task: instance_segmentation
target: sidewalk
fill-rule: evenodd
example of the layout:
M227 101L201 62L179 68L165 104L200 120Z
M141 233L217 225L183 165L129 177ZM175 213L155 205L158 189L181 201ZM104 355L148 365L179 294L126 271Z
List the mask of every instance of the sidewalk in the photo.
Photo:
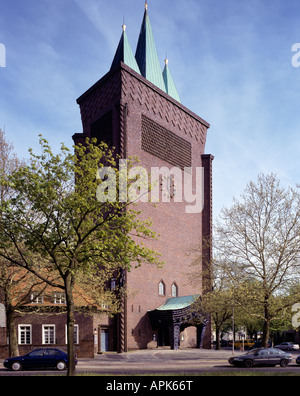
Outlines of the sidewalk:
M158 349L134 350L130 351L126 353L119 354L115 352L108 352L101 354L95 354L95 360L109 359L112 356L118 356L122 359L137 359L143 357L156 359L160 357L170 357L177 358L185 356L189 358L206 359L228 359L233 354L231 349L229 350L222 350L218 351L214 349L210 350L204 349L197 349L191 348L179 349L175 351L168 348L156 348ZM246 352L241 352L236 350L233 355L239 355ZM80 359L83 360L89 360L87 359Z
M77 372L90 372L106 374L123 374L127 375L134 374L169 373L173 372L178 373L195 373L201 370L216 368L218 366L222 367L229 366L228 360L232 355L232 351L225 351L190 349L180 349L176 351L165 349L157 349L153 350L142 350L132 351L123 354L111 353L107 353L99 355L95 355L95 359L79 359L77 367ZM241 352L235 352L235 356L241 354Z

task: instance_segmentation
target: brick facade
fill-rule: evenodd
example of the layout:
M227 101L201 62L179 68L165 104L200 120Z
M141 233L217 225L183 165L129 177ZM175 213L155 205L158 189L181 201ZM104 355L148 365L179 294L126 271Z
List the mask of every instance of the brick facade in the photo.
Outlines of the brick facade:
M169 202L161 202L154 204L150 202L140 203L141 216L145 219L152 218L153 229L158 235L157 240L143 241L145 245L157 251L165 263L164 268L157 268L146 264L125 274L127 292L127 297L122 303L122 311L114 318L110 318L105 314L77 313L76 318L79 334L79 340L76 350L79 357L90 357L107 350L120 352L138 348L154 348L160 345L171 345L171 338L179 328L153 328L148 313L163 305L168 297L174 297L174 290L178 297L199 294L210 285L209 272L205 271L205 278L192 282L194 268L190 268L193 258L187 253L198 245L202 253L202 269L209 269L211 257L212 213L212 164L213 156L205 154L205 145L209 124L121 62L118 67L108 73L77 100L80 107L83 129L83 133L78 133L73 136L75 143L83 143L86 137L96 137L112 144L123 159L138 155L141 165L150 172L152 167L182 168L204 168L204 209L198 213L186 213L187 202L179 200L177 195L180 188L174 184ZM22 315L17 319L16 326L30 324L32 341L29 345L20 345L20 353L43 346L43 325L55 326L55 339L54 346L64 350L66 346L65 314L46 314ZM199 328L182 325L179 336L181 347L199 347ZM8 347L6 343L6 328L0 327L0 358L8 356ZM208 324L203 341L203 348L211 348L211 328Z
M191 214L186 213L187 202L178 202L173 198L168 202L160 202L154 206L152 203L139 203L143 219L152 218L153 228L159 235L159 239L144 243L160 253L165 263L164 268L156 268L145 265L126 274L126 282L128 297L124 305L124 310L119 316L118 333L119 341L122 345L121 350L152 347L161 336L158 329L152 329L147 312L155 309L163 304L167 298L172 296L172 285L176 285L178 296L182 296L202 293L202 280L196 285L190 281L193 270L190 266L191 260L187 253L196 246L202 246L203 240L211 240L212 208L212 156L205 154L205 145L209 124L166 94L143 77L121 62L120 66L110 72L100 80L77 100L80 107L83 129L83 133L73 135L75 143L82 142L86 136L91 137L93 130L98 130L106 136L110 134L106 127L97 125L97 120L106 119L110 113L112 130L109 139L123 158L139 156L140 164L150 172L151 167L179 167L190 166L194 169L204 167L204 208L201 213ZM197 328L186 328L181 335L181 346L197 346ZM208 266L211 258L211 246L205 245L205 258L202 264ZM204 347L209 348L211 343L209 330L205 336ZM165 289L164 295L159 295L159 282L163 282Z
M42 314L40 311L38 314L24 314L16 318L17 335L19 342L19 350L20 354L24 354L34 349L42 347L53 347L67 352L66 329L66 323L67 319L65 313ZM75 324L78 328L78 342L75 343L75 349L76 353L79 358L93 358L95 353L101 353L101 329L109 329L109 337L110 343L107 350L115 350L117 345L114 345L115 334L115 328L110 317L105 313L75 313L75 314ZM4 358L8 357L8 346L6 342L6 329L2 327L0 330L0 358ZM43 326L50 326L54 328L55 338L53 343L47 344L43 338ZM20 340L20 326L25 326L30 324L30 343L23 344Z

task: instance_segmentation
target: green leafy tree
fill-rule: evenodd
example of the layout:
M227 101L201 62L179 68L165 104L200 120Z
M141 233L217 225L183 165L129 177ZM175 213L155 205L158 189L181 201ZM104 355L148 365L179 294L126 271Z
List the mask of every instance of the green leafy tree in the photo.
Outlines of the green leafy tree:
M19 267L14 265L9 261L0 256L0 294L5 305L7 334L9 342L9 356L15 356L19 355L18 342L15 323L16 314L21 306L29 301L32 293L38 288L42 289L41 281L37 279L26 271ZM10 175L24 162L19 160L14 152L14 146L7 140L5 131L0 129L0 208L5 201L8 200L12 192L9 182ZM0 210L0 221L2 218L2 211Z
M118 157L104 144L97 145L87 140L86 144L76 146L72 152L62 144L59 154L54 154L46 140L40 136L41 154L37 155L30 150L31 159L28 165L23 165L9 176L10 186L13 192L2 204L2 217L0 227L0 257L29 271L46 284L64 291L66 296L68 348L69 360L68 375L75 375L74 352L74 288L79 284L81 288L89 284L88 279L93 279L98 291L98 300L106 301L107 297L105 282L116 272L128 271L145 263L157 265L161 264L157 254L143 245L142 240L156 238L149 220L141 220L139 214L132 203L119 198L120 193L118 181L121 175L118 169ZM107 179L99 177L99 170L113 169L116 179L115 200L110 194L114 192L107 183ZM96 196L99 188L107 194L107 200L100 203ZM128 169L134 164L129 161Z

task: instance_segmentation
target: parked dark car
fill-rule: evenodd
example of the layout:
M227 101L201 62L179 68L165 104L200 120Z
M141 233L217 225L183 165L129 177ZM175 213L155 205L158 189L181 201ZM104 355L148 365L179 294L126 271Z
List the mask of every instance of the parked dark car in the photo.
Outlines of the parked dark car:
M24 369L41 368L55 368L58 370L65 370L68 365L68 355L64 352L60 350L52 348L41 348L32 351L23 356L7 358L3 363L4 367L12 370L17 371ZM77 365L77 358L75 362Z
M280 365L281 367L285 367L292 362L292 355L281 350L272 348L262 348L260 349L253 349L246 354L234 357L232 357L228 360L231 365L238 366L242 366L248 368L255 366L271 366L275 367L276 365Z

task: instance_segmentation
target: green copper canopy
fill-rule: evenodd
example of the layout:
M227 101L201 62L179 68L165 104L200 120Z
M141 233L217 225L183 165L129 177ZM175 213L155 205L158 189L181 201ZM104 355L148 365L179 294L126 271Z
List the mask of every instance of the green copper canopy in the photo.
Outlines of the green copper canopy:
M167 94L168 94L173 97L173 98L179 102L181 102L180 99L179 95L177 90L173 79L170 72L168 65L168 61L166 58L165 63L165 67L163 73L163 77L166 89Z
M121 38L114 58L111 67L110 71L111 70L117 66L118 66L121 61L138 73L141 74L138 65L134 56L127 36L126 31L125 32L126 27L127 26L123 25L123 30Z
M190 306L201 296L199 295L192 295L188 296L178 297L168 298L167 300L163 305L158 308L156 309L160 311L177 310L182 309Z
M135 56L142 75L148 80L161 89L166 92L164 81L162 75L160 63L158 57L157 51L153 34L148 13L147 8L147 4L146 2L144 16L141 28L138 42Z

